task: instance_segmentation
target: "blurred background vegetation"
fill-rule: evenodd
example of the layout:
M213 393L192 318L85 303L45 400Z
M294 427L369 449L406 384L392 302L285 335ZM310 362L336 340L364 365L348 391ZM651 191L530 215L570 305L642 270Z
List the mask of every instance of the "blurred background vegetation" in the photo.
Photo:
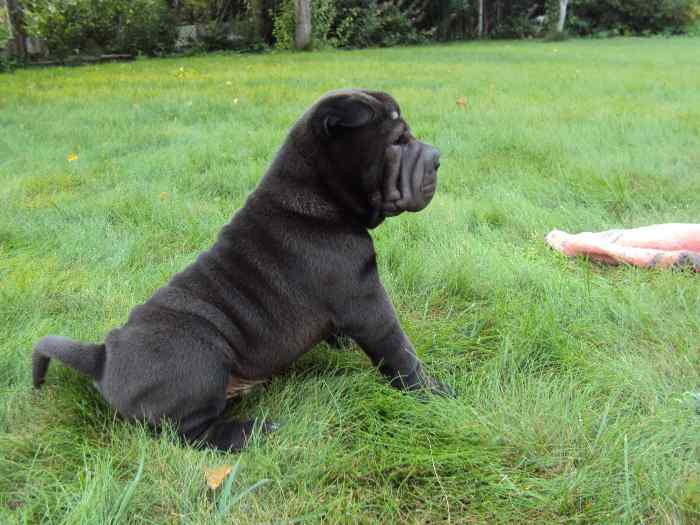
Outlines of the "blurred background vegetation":
M562 38L568 35L592 37L699 33L697 22L700 11L700 0L335 0L0 0L0 47L6 47L6 55L61 59L78 56L122 53L132 55L162 55L185 51L196 52L220 50L258 51L272 48L287 49L295 47L296 5L304 2L311 9L310 47L362 48L484 38ZM11 22L23 36L25 42L14 42Z

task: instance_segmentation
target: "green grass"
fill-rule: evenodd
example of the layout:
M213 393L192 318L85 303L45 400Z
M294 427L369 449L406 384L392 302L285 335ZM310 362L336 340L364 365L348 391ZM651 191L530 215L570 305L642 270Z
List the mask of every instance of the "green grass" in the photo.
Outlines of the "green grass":
M688 273L600 267L581 260L567 260L546 248L542 239L552 227L576 231L700 220L700 46L697 40L682 38L558 42L501 42L363 51L178 58L68 69L22 70L0 79L0 523L168 523L372 523L700 523L700 278ZM238 457L182 448L168 434L155 439L139 427L119 421L85 379L57 364L50 371L46 388L36 395L30 389L30 350L39 337L51 332L96 341L209 244L256 184L295 118L324 91L343 86L379 88L395 94L416 135L442 148L443 158L438 196L423 213L396 217L374 232L382 276L407 331L430 370L456 387L459 399L424 402L388 388L360 352L317 348L261 393L233 407L234 416L269 416L285 424L277 433L240 454L240 470L230 489L238 493L264 479L271 480L240 499L206 492L203 467L236 463ZM465 96L466 111L455 103Z

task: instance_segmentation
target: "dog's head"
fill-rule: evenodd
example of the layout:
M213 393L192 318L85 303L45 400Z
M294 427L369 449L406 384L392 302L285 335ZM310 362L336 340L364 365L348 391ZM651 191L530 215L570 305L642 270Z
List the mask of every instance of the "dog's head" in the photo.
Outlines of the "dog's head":
M321 181L327 188L332 198L361 217L367 227L374 228L388 216L394 216L406 211L416 212L426 207L435 193L440 153L435 147L417 140L412 134L409 126L402 116L397 102L387 93L360 90L341 90L328 93L309 109L303 119L306 134L312 134L315 147L312 156Z

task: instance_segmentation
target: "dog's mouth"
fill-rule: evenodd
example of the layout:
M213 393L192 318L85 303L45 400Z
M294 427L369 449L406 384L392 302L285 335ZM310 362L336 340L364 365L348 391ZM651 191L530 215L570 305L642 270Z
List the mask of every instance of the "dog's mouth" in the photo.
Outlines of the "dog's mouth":
M440 164L440 152L435 148L419 141L413 141L404 145L393 145L388 147L385 154L385 165L382 189L382 196L381 209L384 216L396 216L404 211L416 212L425 208L433 198L437 185L437 174Z

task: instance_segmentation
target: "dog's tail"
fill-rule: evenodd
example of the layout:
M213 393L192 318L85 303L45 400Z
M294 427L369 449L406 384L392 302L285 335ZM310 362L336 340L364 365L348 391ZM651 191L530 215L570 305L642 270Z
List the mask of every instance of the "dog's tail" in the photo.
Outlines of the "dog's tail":
M33 376L33 386L38 389L44 381L49 364L51 358L57 358L70 367L97 380L101 378L103 371L105 359L105 344L87 344L72 340L68 338L59 336L46 336L37 343L34 349L32 358Z

